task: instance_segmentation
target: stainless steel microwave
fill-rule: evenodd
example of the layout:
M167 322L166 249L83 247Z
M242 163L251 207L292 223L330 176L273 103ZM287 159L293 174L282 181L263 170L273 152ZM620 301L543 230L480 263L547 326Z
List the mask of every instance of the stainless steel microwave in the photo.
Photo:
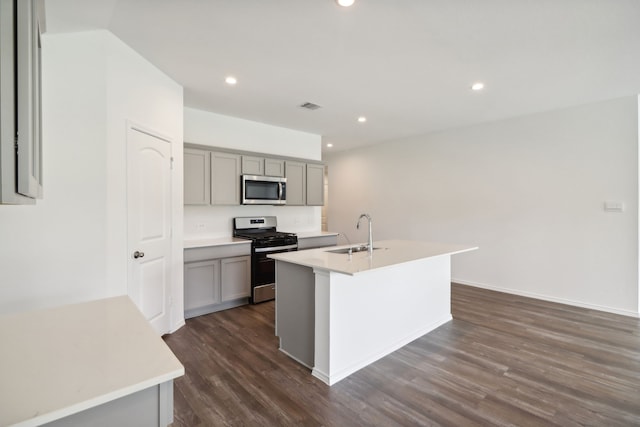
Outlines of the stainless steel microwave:
M277 177L250 175L242 175L241 180L241 194L242 204L249 205L282 205L286 204L286 178L282 177Z

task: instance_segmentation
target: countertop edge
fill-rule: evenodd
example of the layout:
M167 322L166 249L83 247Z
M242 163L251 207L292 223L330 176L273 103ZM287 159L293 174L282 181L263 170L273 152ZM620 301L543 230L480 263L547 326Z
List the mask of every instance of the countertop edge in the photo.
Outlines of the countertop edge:
M103 394L74 404L15 424L12 425L15 427L33 427L59 420L72 415L88 410L124 397L129 396L137 392L156 386L184 375L184 367L173 371L112 392Z
M214 238L206 239L208 238L198 239L185 239L183 242L183 250L192 249L205 247L224 246L234 245L251 244L251 240L231 237L226 238Z
M450 256L479 249L477 246L454 244L445 244L438 242L431 242L402 240L374 241L374 247L379 246L385 249L404 251L408 249L413 250L421 250L425 252L417 255L402 256L384 260L378 265L368 267L362 263L368 255L364 252L353 254L353 266L359 270L344 267L344 254L331 254L331 250L346 248L353 245L345 245L334 247L330 249L326 248L310 249L303 251L272 254L268 257L278 261L287 262L322 271L333 272L352 276L357 274L364 273L423 259L433 258L443 256ZM304 257L299 255L305 253ZM334 265L330 264L335 261Z

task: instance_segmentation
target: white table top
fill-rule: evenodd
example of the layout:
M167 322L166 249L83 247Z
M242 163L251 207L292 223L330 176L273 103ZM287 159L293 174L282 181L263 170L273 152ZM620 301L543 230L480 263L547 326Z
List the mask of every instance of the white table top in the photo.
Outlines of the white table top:
M273 254L268 256L279 261L284 261L317 269L337 272L351 275L403 263L431 257L457 254L478 249L476 246L427 242L398 240L385 240L374 242L374 248L381 248L373 251L371 258L367 251L354 253L350 258L348 254L339 254L328 252L336 249L347 248L354 245L347 245Z
M116 297L32 312L19 313L0 317L0 425L35 426L58 419L179 377L184 374L184 368L161 338L153 330L141 313L127 296Z

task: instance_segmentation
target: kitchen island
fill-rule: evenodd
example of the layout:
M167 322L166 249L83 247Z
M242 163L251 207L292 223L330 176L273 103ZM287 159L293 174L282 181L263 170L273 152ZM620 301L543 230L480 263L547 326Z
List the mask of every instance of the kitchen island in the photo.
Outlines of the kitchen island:
M280 340L280 350L311 369L314 376L331 385L451 320L450 297L450 259L452 255L478 249L472 246L397 240L375 241L372 256L367 251L343 254L349 246L316 249L270 255L276 262L276 334Z
M173 379L183 375L185 369L161 338L156 333L127 295L41 310L0 316L0 425L35 426L45 424L49 426L165 426L173 422Z

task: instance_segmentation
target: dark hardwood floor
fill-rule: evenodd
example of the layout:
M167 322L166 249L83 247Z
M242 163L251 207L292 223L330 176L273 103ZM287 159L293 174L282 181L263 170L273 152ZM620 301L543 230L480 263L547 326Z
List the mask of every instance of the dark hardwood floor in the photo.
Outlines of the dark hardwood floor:
M310 371L278 351L278 339L274 335L274 302L242 307L187 320L185 327L164 339L186 368L186 375L174 381L175 426L356 426L435 425L458 426L549 426L640 426L640 320L636 319L454 284L452 288L452 309L454 320L330 387L311 376Z

